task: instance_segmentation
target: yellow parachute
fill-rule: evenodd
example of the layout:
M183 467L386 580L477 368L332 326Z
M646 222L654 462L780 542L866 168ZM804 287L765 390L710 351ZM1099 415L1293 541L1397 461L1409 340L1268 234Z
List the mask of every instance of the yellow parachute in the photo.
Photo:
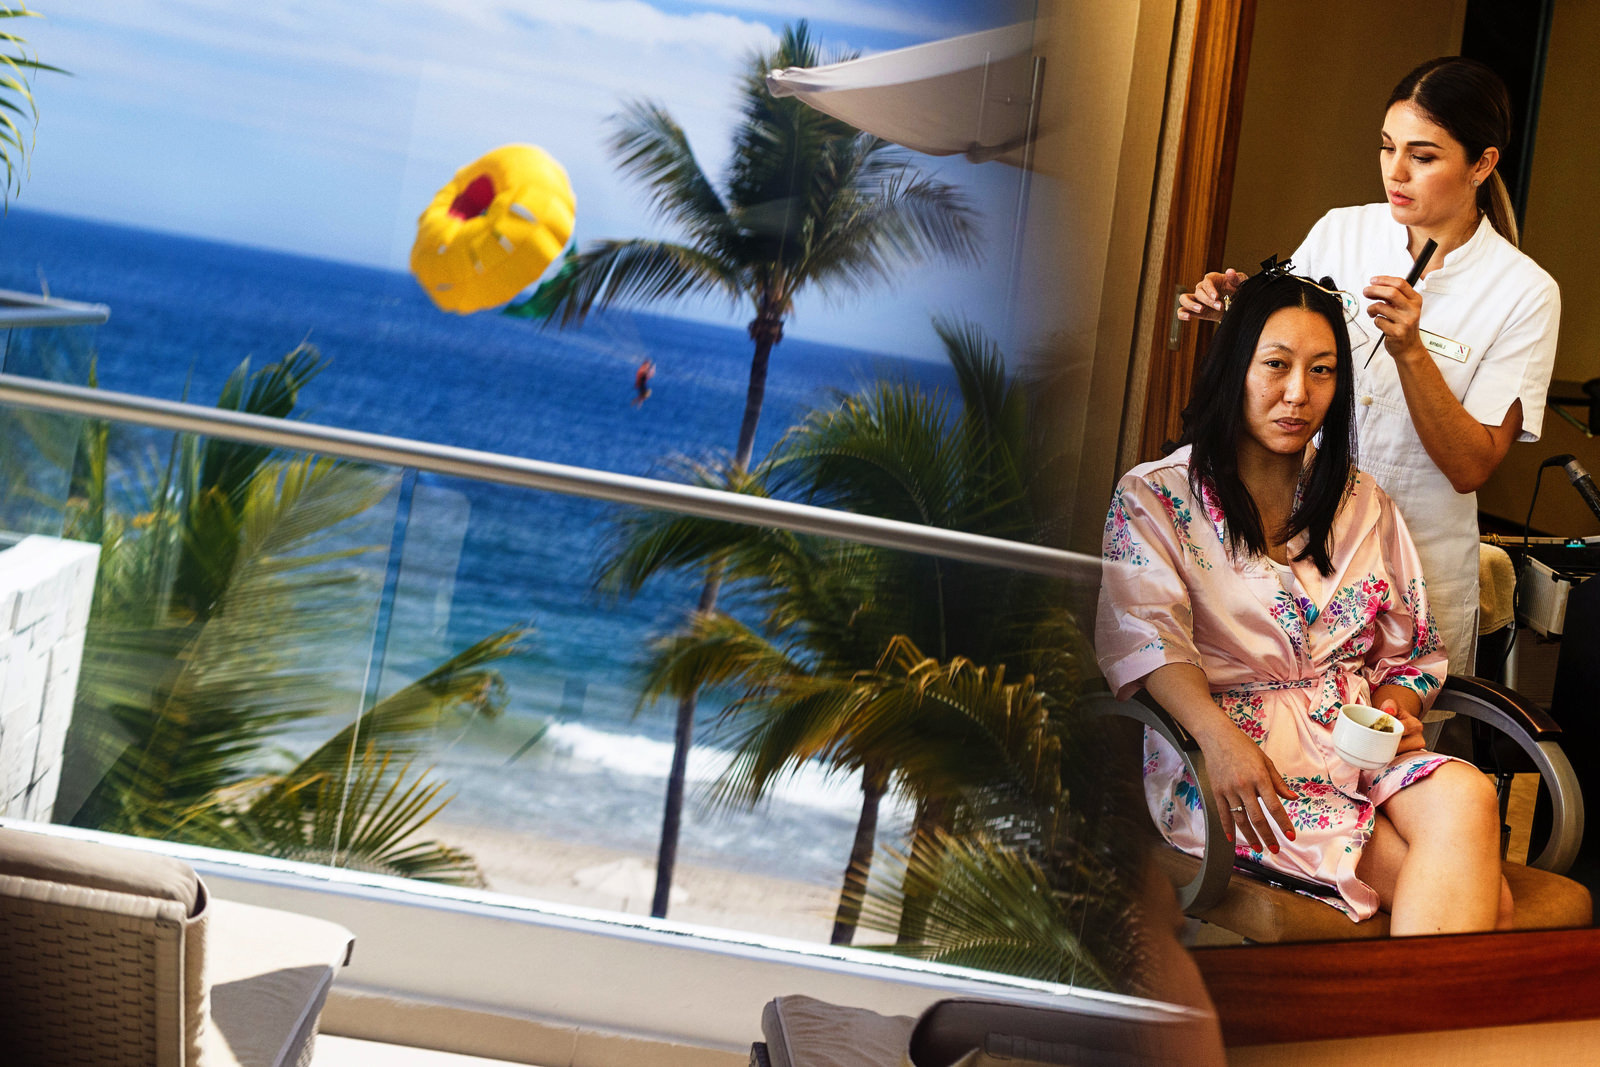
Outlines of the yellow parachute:
M419 218L417 237L410 256L410 268L432 300L442 310L465 314L506 303L540 276L570 240L575 220L575 199L568 176L560 164L541 148L523 143L499 147L458 171L454 178L438 192Z

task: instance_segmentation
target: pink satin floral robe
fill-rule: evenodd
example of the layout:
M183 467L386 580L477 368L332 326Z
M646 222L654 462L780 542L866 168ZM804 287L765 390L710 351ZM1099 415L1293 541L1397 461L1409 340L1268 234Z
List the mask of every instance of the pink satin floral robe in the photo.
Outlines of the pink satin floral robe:
M1346 912L1359 922L1377 911L1378 895L1354 873L1373 828L1375 808L1449 759L1427 751L1408 752L1377 771L1360 771L1333 754L1332 724L1341 703L1366 702L1379 684L1400 684L1417 691L1426 707L1444 678L1446 656L1430 614L1418 557L1398 509L1367 474L1355 474L1333 530L1333 573L1324 579L1310 560L1291 562L1292 578L1286 583L1267 559L1230 557L1222 514L1210 492L1197 504L1188 479L1189 448L1136 468L1120 479L1105 526L1096 644L1099 665L1119 700L1129 698L1146 675L1169 662L1193 662L1206 673L1216 704L1264 750L1299 800L1283 802L1297 833L1293 842L1280 835L1278 855L1254 853L1241 843L1237 851L1271 867L1336 887ZM1199 791L1173 748L1147 729L1143 772L1146 800L1164 836L1180 849L1200 855L1204 834ZM1289 545L1291 557L1305 545L1304 533Z

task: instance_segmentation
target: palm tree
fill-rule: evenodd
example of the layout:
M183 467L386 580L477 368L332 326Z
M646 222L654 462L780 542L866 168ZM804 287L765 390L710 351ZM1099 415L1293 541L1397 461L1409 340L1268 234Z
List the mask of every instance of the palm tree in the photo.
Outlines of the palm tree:
M834 932L835 942L849 941L869 872L879 803L893 776L918 805L919 839L955 819L987 788L1051 795L1059 775L1041 769L1060 747L1044 712L1077 694L1082 650L1056 607L1056 584L1031 576L839 541L688 517L632 511L618 519L616 547L600 573L602 586L630 594L656 573L722 560L726 574L764 614L759 630L722 613L702 612L654 649L642 699L718 685L740 694L726 712L738 754L717 795L723 801L754 802L773 781L817 757L861 775L863 802ZM882 383L814 414L787 435L766 462L749 474L699 470L699 480L760 494L781 490L816 502L934 526L1013 537L1033 529L1030 473L1039 466L1022 389L1007 377L999 351L975 328L937 323L962 394L960 410L911 386ZM1005 678L1004 663L1048 678L1052 688L1025 701ZM930 681L952 670L943 690Z
M598 241L578 254L535 297L562 326L582 322L594 308L712 295L753 310L748 328L753 348L745 408L733 457L732 472L748 468L762 409L769 359L800 294L808 289L855 290L891 279L900 267L937 257L976 260L979 234L976 214L956 188L921 174L902 150L790 99L776 99L765 90L765 74L772 69L840 61L851 56L822 56L804 20L786 28L775 52L754 57L741 82L743 121L736 132L727 179L721 188L704 173L680 127L660 104L633 101L619 116L609 145L625 172L645 183L656 211L683 231L683 242L635 238ZM665 806L653 915L665 916L675 860L696 697L688 692L678 705L674 755ZM712 565L696 610L708 612L716 605L720 577Z
M26 40L17 34L0 28L0 160L5 166L5 180L0 186L0 195L7 204L13 191L20 192L22 178L33 143L31 129L37 122L38 114L29 85L31 72L41 70L63 73L59 68L43 63L28 54ZM24 5L17 7L0 7L0 20L39 16ZM19 119L30 128L26 134L18 124Z
M88 423L74 473L66 533L102 544L94 610L90 620L61 793L63 809L80 825L439 879L473 882L478 876L471 858L438 843L408 841L441 806L440 786L411 765L419 741L451 717L498 714L506 695L492 662L514 650L522 630L494 634L364 711L301 759L274 750L295 727L303 736L334 707L355 705L339 661L351 655L350 621L371 610L377 593L361 567L383 553L352 526L393 493L394 475L362 466L312 457L280 459L267 448L218 440L176 439L164 465L138 473L117 469L106 424ZM301 389L324 365L314 350L304 346L253 374L244 361L223 388L220 407L281 418L291 416Z

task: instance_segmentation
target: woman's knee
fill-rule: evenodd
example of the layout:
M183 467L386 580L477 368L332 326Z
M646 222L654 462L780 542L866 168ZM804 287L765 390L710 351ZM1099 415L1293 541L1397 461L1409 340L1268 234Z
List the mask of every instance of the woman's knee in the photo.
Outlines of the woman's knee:
M1495 930L1509 930L1513 928L1514 922L1514 902L1508 882L1503 874L1500 879L1500 897L1495 926Z
M1436 769L1435 774L1444 773L1451 800L1465 819L1486 819L1494 823L1498 832L1499 814L1498 794L1491 779L1481 771L1467 764L1454 762Z
M1498 796L1490 779L1476 768L1464 763L1450 762L1435 769L1427 778L1404 789L1385 806L1405 834L1441 830L1457 835L1487 836L1498 843L1500 828Z

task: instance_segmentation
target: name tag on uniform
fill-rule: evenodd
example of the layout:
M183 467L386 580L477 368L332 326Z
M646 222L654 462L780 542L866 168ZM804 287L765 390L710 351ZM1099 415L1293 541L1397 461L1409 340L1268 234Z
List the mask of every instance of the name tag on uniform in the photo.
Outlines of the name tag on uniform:
M1471 352L1470 346L1443 336L1419 329L1419 335L1425 347L1431 354L1462 363L1467 361Z

